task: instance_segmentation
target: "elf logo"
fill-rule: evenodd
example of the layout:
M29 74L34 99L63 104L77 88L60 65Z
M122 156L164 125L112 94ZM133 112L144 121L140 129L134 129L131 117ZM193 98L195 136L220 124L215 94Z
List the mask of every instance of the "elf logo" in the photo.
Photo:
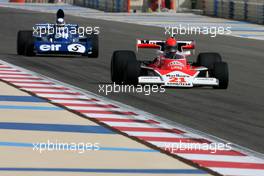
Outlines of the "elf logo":
M40 47L39 47L41 51L59 51L59 50L61 46L60 44L52 44L50 45L46 44L42 44L44 45L40 45Z

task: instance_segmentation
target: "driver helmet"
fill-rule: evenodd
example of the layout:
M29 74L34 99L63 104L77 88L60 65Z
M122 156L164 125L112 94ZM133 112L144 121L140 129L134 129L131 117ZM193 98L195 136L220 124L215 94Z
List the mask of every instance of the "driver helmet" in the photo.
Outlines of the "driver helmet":
M177 54L176 53L178 50L177 40L171 37L172 38L168 38L165 43L165 47L164 52L165 50L165 56L169 58L175 58L173 57Z
M58 18L56 21L56 25L59 27L64 27L65 23L64 19L62 18Z

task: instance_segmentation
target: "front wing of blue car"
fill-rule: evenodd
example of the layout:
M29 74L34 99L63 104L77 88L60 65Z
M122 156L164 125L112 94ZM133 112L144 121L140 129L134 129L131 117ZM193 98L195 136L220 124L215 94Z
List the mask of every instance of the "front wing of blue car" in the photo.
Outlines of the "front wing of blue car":
M35 41L34 46L35 52L38 54L54 53L73 54L89 54L92 50L90 42L81 42L69 43L51 42Z

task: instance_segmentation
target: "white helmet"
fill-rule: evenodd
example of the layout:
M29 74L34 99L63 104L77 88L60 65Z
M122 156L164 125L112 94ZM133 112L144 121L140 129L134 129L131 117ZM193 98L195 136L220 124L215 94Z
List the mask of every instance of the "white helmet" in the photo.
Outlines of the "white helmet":
M63 27L65 24L65 22L63 18L58 18L56 21L56 25L59 27Z

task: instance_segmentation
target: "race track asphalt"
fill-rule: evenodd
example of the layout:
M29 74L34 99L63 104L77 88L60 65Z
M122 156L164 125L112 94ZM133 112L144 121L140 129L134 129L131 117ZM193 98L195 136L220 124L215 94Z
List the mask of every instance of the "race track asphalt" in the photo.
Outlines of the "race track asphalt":
M209 88L181 89L167 89L166 93L154 93L148 96L142 94L126 93L112 93L106 97L141 109L151 113L190 127L219 137L249 148L264 154L264 95L263 91L264 87L264 71L263 67L264 63L264 41L245 39L228 36L218 36L215 38L197 35L193 36L189 36L179 36L180 39L195 39L197 44L196 55L191 58L195 58L199 52L206 52L211 51L220 53L229 65L230 77L230 85L228 90L216 90ZM164 39L164 30L160 28L138 25L83 18L66 16L67 23L73 22L84 26L99 26L101 30L100 39L100 57L96 59L73 57L25 57L16 55L16 34L18 30L27 29L31 29L35 23L52 22L56 19L53 14L49 14L5 8L0 8L0 17L1 21L0 34L0 59L45 75L104 96L107 96L99 92L98 84L106 84L111 83L110 78L110 60L113 51L121 49L135 50L135 42L136 38L156 39ZM150 51L145 51L138 55L140 58L145 60L154 54Z

